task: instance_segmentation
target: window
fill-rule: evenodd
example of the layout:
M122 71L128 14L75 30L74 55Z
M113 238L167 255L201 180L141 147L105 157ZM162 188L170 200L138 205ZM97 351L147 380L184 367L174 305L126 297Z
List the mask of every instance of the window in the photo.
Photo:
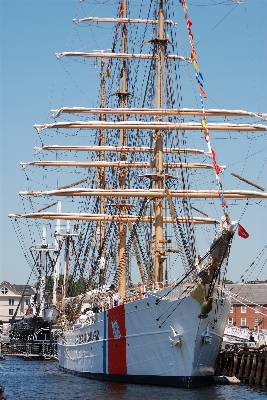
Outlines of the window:
M231 306L230 309L230 313L233 313L233 306Z
M28 305L30 305L30 299L26 299L26 300L25 304Z
M246 326L246 318L241 318L241 326Z
M246 306L241 306L241 313L246 313Z
M1 288L1 293L3 294L7 294L8 292L8 288L4 287Z
M233 318L229 318L228 321L228 325L233 325Z
M9 315L13 315L14 311L13 309L9 309Z
M14 305L14 299L9 299L9 305Z
M260 306L256 305L258 306L255 306L255 313L259 313L260 311Z

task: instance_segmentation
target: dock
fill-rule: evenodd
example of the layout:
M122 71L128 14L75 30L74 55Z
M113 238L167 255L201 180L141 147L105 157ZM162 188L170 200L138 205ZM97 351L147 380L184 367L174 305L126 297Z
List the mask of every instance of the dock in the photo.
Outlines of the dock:
M57 346L57 342L43 341L35 341L33 342L20 342L0 343L1 348L0 350L0 354L5 355L11 356L22 357L29 360L31 359L52 360L58 360Z
M267 383L267 346L261 346L263 348L246 350L245 349L237 350L229 349L231 350L224 350L220 353L214 379L215 383L220 384L235 384L236 379L243 384L256 385L266 387ZM224 378L228 379L230 383L221 383L226 381Z

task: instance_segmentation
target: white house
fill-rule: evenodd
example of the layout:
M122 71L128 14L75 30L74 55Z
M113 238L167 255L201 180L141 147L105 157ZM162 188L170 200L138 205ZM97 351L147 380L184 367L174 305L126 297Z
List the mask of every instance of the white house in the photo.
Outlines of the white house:
M17 285L11 284L6 281L0 282L0 319L4 323L8 323L11 318L16 314L16 318L21 318L25 313L30 303L31 296L35 294L35 289L28 285ZM22 298L23 292L24 294Z

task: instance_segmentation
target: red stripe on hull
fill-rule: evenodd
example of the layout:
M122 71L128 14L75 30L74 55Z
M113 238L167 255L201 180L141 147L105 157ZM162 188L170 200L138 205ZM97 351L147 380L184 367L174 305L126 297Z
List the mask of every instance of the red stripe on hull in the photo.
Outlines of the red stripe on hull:
M125 316L125 312L124 305L112 308L108 312L108 374L127 374L126 351L126 335Z

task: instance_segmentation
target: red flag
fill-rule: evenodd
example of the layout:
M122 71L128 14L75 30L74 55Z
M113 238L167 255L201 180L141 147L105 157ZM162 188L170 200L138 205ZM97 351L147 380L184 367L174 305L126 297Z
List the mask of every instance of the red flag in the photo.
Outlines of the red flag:
M238 235L243 238L245 239L249 237L249 235L244 228L244 227L239 224L238 225Z
M220 168L218 164L214 163L214 168L217 175L221 174L220 173Z
M198 83L198 87L201 94L203 98L207 98L207 96L204 91Z
M187 18L186 17L186 22L188 26L188 27L192 26L192 22Z
M213 161L216 165L216 154L214 150L213 149L211 150L212 158Z

